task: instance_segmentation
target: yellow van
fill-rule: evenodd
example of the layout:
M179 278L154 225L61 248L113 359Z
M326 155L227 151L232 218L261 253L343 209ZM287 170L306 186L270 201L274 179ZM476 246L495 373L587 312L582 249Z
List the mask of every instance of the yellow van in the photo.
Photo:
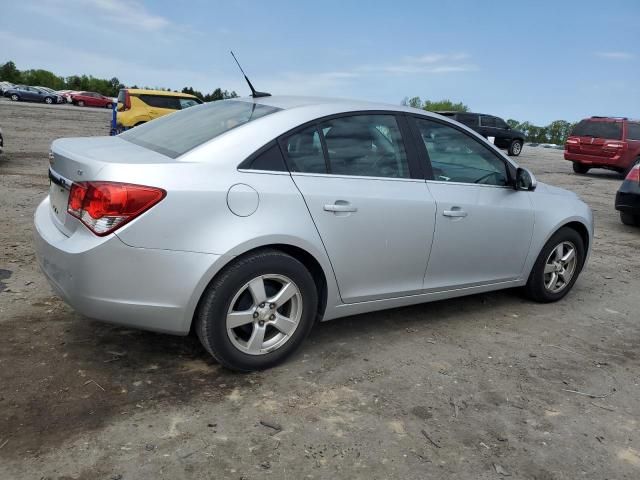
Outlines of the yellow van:
M117 109L117 116L116 120L118 129L133 127L170 113L203 103L199 98L189 94L168 91L139 89L130 89L126 88L119 91Z

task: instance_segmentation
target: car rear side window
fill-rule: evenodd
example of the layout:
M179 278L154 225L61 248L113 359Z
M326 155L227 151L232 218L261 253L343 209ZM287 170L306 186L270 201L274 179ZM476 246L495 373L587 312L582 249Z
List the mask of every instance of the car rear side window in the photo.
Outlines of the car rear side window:
M478 125L478 117L477 115L469 114L457 114L455 117L456 120L461 123L469 127L477 127Z
M172 158L176 158L194 148L232 129L280 110L279 108L260 104L235 100L226 100L208 103L184 110L165 116L129 130L119 135L122 139L168 156Z
M327 173L327 168L322 148L318 129L313 125L295 133L285 140L286 152L289 162L290 169L295 172L310 173Z
M496 121L495 117L489 116L481 116L480 119L481 126L486 127L496 127Z
M143 102L152 107L159 108L176 110L180 110L180 105L179 98L170 96L158 95L141 94L137 96L143 101Z
M447 182L468 183L502 186L508 185L508 175L505 163L496 155L474 138L452 126L425 119L416 119L416 123L421 138L426 148L431 164L434 180Z
M634 123L631 122L627 123L627 139L630 140L639 140L640 142L640 123Z
M237 168L244 169L270 171L287 171L283 156L279 146L275 140L265 146L241 163Z
M621 140L622 138L622 122L606 121L583 120L576 125L572 131L571 136L583 136L595 138L599 138Z
M324 136L329 163L330 173L338 175L383 177L394 178L410 178L408 161L401 135L395 116L391 115L355 115L332 119L321 123L320 128Z

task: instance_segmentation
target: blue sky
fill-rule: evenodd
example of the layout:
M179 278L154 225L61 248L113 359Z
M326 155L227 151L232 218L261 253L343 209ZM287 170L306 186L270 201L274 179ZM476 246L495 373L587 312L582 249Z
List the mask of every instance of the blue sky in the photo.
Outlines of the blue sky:
M249 92L227 51L233 48L257 89L277 94L339 96L399 103L405 96L462 101L475 110L542 124L558 119L576 120L593 114L640 117L640 1L462 1L376 1L325 0L321 2L229 0L219 1L26 0L3 3L0 15L0 63L12 59L20 69L45 68L64 76L81 72L100 77L116 76L124 83L180 89L187 85L206 92L219 86L245 95Z

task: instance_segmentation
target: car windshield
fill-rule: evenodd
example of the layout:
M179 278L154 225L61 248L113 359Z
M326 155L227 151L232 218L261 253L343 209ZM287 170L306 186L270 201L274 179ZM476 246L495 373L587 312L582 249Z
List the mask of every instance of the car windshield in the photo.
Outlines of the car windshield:
M208 103L171 114L127 131L119 135L123 139L170 157L175 158L200 145L232 129L280 110L279 108L249 102L228 100Z
M622 122L602 121L583 120L576 125L570 135L577 136L581 136L620 140L622 137Z

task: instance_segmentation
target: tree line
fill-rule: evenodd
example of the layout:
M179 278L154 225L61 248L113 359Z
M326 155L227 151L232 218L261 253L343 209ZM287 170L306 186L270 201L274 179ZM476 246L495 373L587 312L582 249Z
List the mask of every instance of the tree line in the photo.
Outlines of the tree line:
M0 81L6 81L14 84L47 87L56 90L72 90L96 92L109 97L117 97L119 90L126 87L117 77L106 79L97 78L90 75L73 75L66 77L59 76L47 70L39 69L19 70L12 60L0 65ZM182 88L182 93L187 93L197 96L206 102L230 98L234 98L238 96L235 91L228 91L217 87L213 92L204 94L189 87ZM150 88L132 85L128 88ZM165 88L153 88L159 90L172 91Z
M575 124L564 120L556 120L545 126L537 126L527 121L521 122L514 119L506 119L507 124L513 129L519 130L524 132L526 142L541 143L564 144ZM432 112L443 111L447 111L470 112L469 106L461 102L455 103L448 99L436 101L427 100L423 101L420 97L406 97L402 102L403 105L421 109Z

